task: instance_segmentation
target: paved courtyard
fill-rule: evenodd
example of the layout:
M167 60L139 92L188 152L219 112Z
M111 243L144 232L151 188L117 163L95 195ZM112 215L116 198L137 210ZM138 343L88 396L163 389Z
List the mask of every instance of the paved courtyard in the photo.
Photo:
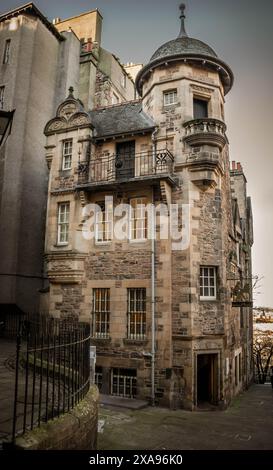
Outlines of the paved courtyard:
M226 411L198 411L192 412L180 410L172 411L165 409L149 407L141 410L131 410L102 405L100 409L98 446L100 450L165 450L260 450L273 449L273 393L271 385L254 385L246 392L237 397Z

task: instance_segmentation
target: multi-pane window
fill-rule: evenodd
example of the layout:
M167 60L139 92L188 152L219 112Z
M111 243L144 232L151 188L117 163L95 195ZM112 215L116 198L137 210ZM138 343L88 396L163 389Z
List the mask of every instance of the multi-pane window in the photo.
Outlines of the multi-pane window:
M6 39L4 52L3 59L3 64L8 64L10 61L10 49L11 41L9 38L7 41Z
M139 241L147 239L147 219L146 202L147 202L146 198L134 198L130 200L130 239Z
M94 288L93 291L93 337L101 339L105 339L109 338L110 322L110 288Z
M203 299L213 300L216 299L216 268L214 267L200 267L200 298Z
M127 300L128 304L127 308L128 312L128 338L135 340L141 340L145 339L146 331L146 288L129 288L127 291Z
M0 109L4 109L4 100L5 86L0 86Z
M97 243L103 243L110 242L113 237L113 207L111 203L97 202L98 208L95 215L95 239Z
M137 393L137 378L135 369L128 369L114 368L111 372L111 394L117 396L129 398L135 398Z
M72 139L71 139L63 142L63 150L62 169L65 170L70 170L72 166L72 150L73 146Z
M163 93L164 101L164 106L168 106L177 103L177 90L170 90Z
M64 245L68 244L69 226L69 221L70 205L69 201L64 203L60 203L58 206L58 244L62 245L63 244Z

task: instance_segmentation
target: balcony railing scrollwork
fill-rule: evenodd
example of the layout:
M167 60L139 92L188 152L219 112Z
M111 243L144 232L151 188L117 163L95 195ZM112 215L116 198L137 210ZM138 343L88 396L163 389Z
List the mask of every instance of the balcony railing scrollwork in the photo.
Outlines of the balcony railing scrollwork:
M174 157L168 149L154 151L150 151L137 154L126 154L118 155L114 154L105 156L101 155L96 157L91 158L89 162L85 161L78 162L78 184L83 185L90 183L98 184L101 183L114 183L125 182L128 180L136 179L147 177L159 177L164 175L169 176L173 175Z
M201 119L196 119L185 122L183 126L185 130L184 141L191 146L211 145L222 149L227 142L226 134L226 127L225 123L217 119L207 118Z

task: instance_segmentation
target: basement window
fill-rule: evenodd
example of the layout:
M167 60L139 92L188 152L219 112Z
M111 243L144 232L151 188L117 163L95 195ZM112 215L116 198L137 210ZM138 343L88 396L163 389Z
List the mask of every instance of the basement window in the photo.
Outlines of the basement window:
M111 372L111 395L129 398L135 398L137 393L137 375L135 369L129 369L113 368Z

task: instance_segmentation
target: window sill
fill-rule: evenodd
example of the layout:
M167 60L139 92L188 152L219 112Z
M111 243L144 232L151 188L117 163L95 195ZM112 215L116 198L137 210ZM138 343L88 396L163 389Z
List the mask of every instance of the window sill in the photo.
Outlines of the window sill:
M95 245L98 246L108 246L112 244L112 240L110 241L105 241L99 242L101 241L95 241Z
M211 297L212 298L208 297L201 297L198 299L202 302L214 302L218 301L218 299L214 297L213 298Z
M143 345L148 343L148 339L147 338L143 339L134 339L124 338L123 341L124 344L127 345Z
M67 248L69 245L69 243L58 243L53 246L56 248Z
M96 342L101 344L102 343L110 343L111 341L111 337L105 338L101 338L92 336L91 338L92 342Z

